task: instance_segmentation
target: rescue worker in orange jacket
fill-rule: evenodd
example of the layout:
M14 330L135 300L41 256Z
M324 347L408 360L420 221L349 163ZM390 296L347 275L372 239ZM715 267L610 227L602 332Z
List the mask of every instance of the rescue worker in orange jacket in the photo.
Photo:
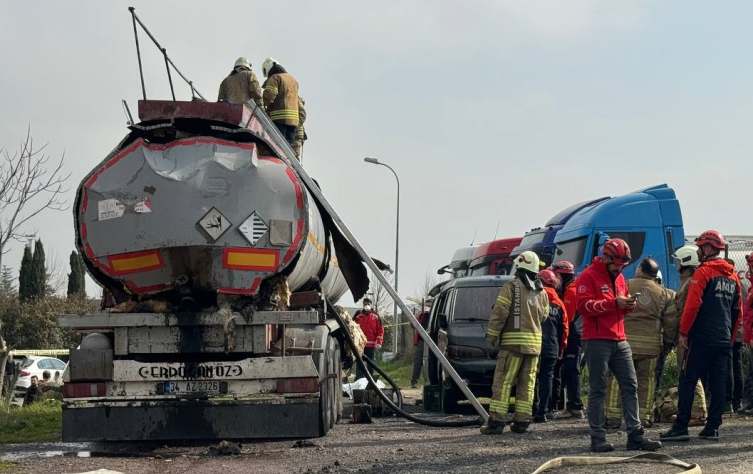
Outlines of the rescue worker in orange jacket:
M236 61L233 69L229 75L223 80L220 86L218 96L218 101L223 101L234 104L244 104L251 100L255 102L257 106L263 106L262 95L258 80L256 76L251 69L251 65L246 57L240 57Z
M383 343L384 329L380 316L373 311L373 304L372 300L368 298L364 298L363 303L363 310L355 316L355 321L360 327L367 341L364 348L364 355L373 361L375 360L375 356L376 350L381 349ZM357 379L365 376L358 365L356 375ZM373 375L373 369L369 366L369 372Z
M538 277L543 285L549 301L549 316L542 324L542 338L540 360L536 384L536 389L538 402L536 412L533 418L533 423L543 423L548 421L546 414L549 404L549 399L552 393L552 386L556 361L561 359L567 343L568 329L568 316L564 304L557 293L556 288L561 284L557 276L552 270L547 269L539 272Z
M263 85L263 102L268 115L288 143L292 146L300 122L299 113L299 86L295 78L286 71L284 67L272 58L268 58L263 62L262 71L266 79Z
M748 290L743 309L743 340L749 351L749 360L753 362L753 253L746 256L746 261L749 268L745 276L751 284ZM744 407L742 411L747 415L753 415L753 399L748 405ZM749 365L750 371L753 375L753 363Z
M640 262L636 272L636 277L628 282L629 293L636 298L636 307L624 320L625 334L632 353L633 363L636 371L640 419L643 426L651 426L653 422L653 409L656 379L656 370L657 362L663 346L663 332L666 340L674 342L677 337L677 323L679 319L674 302L674 294L657 283L656 279L659 272L659 265L654 259L646 258ZM616 378L610 374L606 398L607 427L614 429L620 429L622 412Z
M560 261L552 264L552 269L559 277L561 281L560 296L565 306L565 310L568 316L568 337L563 356L558 362L555 368L555 378L550 407L552 415L558 410L559 401L566 390L567 400L564 411L558 415L579 419L584 418L581 392L582 346L581 347L582 318L576 310L576 301L577 295L575 281L575 267L570 261ZM558 387L557 378L559 374L564 390Z
M517 382L514 419L511 430L517 433L525 433L531 420L537 366L542 343L542 322L549 317L549 304L547 295L537 277L540 266L540 261L537 255L530 251L524 251L514 261L514 279L504 284L501 288L490 318L486 336L487 344L491 350L499 349L492 387L492 395L489 420L481 429L482 434L499 434L503 432L507 416L512 385Z
M589 391L588 416L591 433L591 450L595 452L607 452L615 450L613 445L606 440L604 398L606 394L608 371L612 372L617 380L621 392L623 413L626 423L628 437L626 449L652 451L662 448L661 443L645 438L638 414L637 382L630 346L627 342L624 330L624 320L627 314L635 309L636 301L630 294L621 271L632 260L629 245L622 239L616 238L605 241L602 250L602 257L596 257L588 268L581 273L576 282L578 290L577 307L583 318L583 335L584 347L589 370Z
M742 310L740 281L735 273L734 267L721 258L720 254L726 247L725 238L717 231L711 230L703 233L695 240L701 264L695 272L688 288L687 298L681 320L679 343L686 349L680 374L678 415L672 429L662 434L660 439L668 441L689 441L688 427L695 387L699 378L707 376L711 397L708 417L705 428L698 435L701 439L718 440L726 394L727 367L732 343L739 324Z

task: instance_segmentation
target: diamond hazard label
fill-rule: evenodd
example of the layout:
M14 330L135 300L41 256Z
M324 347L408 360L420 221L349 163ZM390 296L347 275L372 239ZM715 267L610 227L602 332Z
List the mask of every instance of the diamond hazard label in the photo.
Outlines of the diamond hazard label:
M269 230L268 226L255 211L240 225L239 230L251 245L255 245L264 234Z
M152 204L151 200L147 198L142 201L136 203L134 207L134 211L137 213L151 213L152 211Z
M197 222L199 226L205 234L215 241L231 227L232 227L232 223L221 213L217 209L213 207Z

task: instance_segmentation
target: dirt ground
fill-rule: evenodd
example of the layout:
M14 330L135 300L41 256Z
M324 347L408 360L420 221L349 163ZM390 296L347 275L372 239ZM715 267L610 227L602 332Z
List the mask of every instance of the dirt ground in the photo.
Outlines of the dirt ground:
M303 447L296 447L296 440L243 443L240 456L211 456L207 454L210 445L174 446L150 445L111 445L59 444L0 447L0 459L18 461L19 472L56 474L85 472L104 468L130 474L162 474L257 473L261 474L286 473L380 473L411 474L444 472L477 474L482 473L530 473L546 461L555 457L588 455L588 428L586 420L561 420L532 426L528 433L520 435L507 432L498 436L481 436L476 428L428 428L394 417L377 419L373 424L352 424L343 419L326 437L305 442ZM726 419L720 432L722 440L714 443L693 438L690 442L667 445L662 452L688 462L698 463L704 472L717 474L753 472L753 418L734 415ZM676 467L641 463L592 468L574 467L551 471L561 473L675 473L683 471ZM612 456L626 456L635 454L624 450L626 438L624 432L615 432L608 435L617 448ZM668 425L661 425L647 430L650 436L657 436ZM412 404L418 392L407 392L406 405ZM701 428L691 428L692 436Z

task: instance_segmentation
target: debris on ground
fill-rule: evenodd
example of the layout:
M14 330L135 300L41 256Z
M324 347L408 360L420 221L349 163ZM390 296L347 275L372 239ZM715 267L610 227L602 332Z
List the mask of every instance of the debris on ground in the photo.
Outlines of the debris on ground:
M226 441L222 441L218 446L209 447L208 456L232 456L241 454L241 445L233 442Z
M309 440L299 440L294 443L293 448L301 448L316 447L317 445L313 442Z

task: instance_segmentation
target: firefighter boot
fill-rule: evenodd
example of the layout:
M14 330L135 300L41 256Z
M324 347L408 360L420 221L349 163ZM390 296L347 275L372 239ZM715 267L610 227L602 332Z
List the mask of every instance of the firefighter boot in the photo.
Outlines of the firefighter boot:
M480 431L483 434L493 435L494 434L502 434L504 430L505 426L504 421L499 420L492 417L491 416L485 425L481 426Z
M628 451L632 450L655 451L662 448L662 442L654 441L644 437L644 430L641 428L636 428L629 434L626 447Z
M591 437L591 452L601 453L610 452L614 451L614 446L605 439L601 438L595 438Z
M522 434L526 432L530 424L529 422L514 421L511 426L511 431L515 433Z

